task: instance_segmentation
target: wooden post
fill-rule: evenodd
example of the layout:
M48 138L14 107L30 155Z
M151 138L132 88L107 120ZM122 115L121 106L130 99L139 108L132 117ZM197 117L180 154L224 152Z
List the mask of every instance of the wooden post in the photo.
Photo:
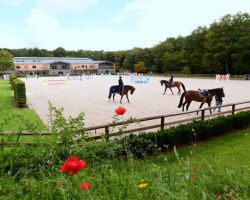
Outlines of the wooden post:
M235 104L233 104L232 107L232 115L236 114L235 113Z
M166 118L162 117L161 118L161 131L165 130L164 129L164 119Z
M105 128L106 140L109 141L109 127L107 126L105 126Z
M202 110L201 113L201 120L204 120L205 118L205 110Z

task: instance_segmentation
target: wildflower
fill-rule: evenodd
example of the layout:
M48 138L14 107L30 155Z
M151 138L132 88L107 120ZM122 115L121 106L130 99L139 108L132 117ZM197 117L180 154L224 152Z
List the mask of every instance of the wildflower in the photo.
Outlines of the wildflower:
M149 185L146 183L142 183L137 186L140 188L145 188Z
M195 180L196 178L196 176L192 176L192 180Z
M195 173L197 172L197 168L195 166L193 169L194 174Z
M86 182L82 184L81 183L80 187L83 191L87 190L91 188L91 183L87 182Z
M55 188L61 188L62 185L61 182L57 181L59 182L56 182Z
M126 109L122 107L120 107L115 110L115 111L117 115L123 115L126 111Z
M216 198L220 198L221 197L221 193L220 192L216 192L214 193L216 197Z
M60 168L60 171L65 173L70 172L72 173L69 175L73 176L79 172L79 171L87 166L87 163L86 162L82 160L77 160L79 159L75 157L71 157L69 158L64 162L63 167Z

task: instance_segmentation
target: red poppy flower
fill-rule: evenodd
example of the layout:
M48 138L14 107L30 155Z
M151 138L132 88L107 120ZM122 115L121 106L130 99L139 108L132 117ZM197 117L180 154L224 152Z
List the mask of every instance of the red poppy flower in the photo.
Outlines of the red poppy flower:
M87 182L86 182L82 184L81 183L80 187L83 191L87 190L91 188L91 183Z
M197 168L195 166L193 169L194 174L195 173L197 172Z
M120 107L115 110L115 111L117 115L123 115L126 111L126 109L122 107Z
M72 176L78 173L79 171L87 166L87 163L86 162L82 160L77 160L79 159L75 157L71 157L69 158L64 162L63 167L60 168L60 171L65 173L70 172L72 173L70 175Z

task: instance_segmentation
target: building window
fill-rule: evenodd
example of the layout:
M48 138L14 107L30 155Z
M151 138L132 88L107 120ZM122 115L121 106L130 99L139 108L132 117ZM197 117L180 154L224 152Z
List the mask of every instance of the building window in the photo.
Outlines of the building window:
M33 69L36 69L36 66L32 66Z
M20 69L20 66L16 66L16 69Z
M62 68L63 69L67 69L67 66L63 65Z
M57 69L57 66L54 65L50 68L54 69Z
M83 68L84 68L84 65L80 66Z

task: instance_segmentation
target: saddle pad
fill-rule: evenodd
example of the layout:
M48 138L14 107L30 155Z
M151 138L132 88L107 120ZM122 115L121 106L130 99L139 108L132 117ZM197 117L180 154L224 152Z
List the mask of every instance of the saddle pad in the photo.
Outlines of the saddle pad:
M112 93L119 93L120 88L119 85L114 85L116 86L111 86L110 91Z

